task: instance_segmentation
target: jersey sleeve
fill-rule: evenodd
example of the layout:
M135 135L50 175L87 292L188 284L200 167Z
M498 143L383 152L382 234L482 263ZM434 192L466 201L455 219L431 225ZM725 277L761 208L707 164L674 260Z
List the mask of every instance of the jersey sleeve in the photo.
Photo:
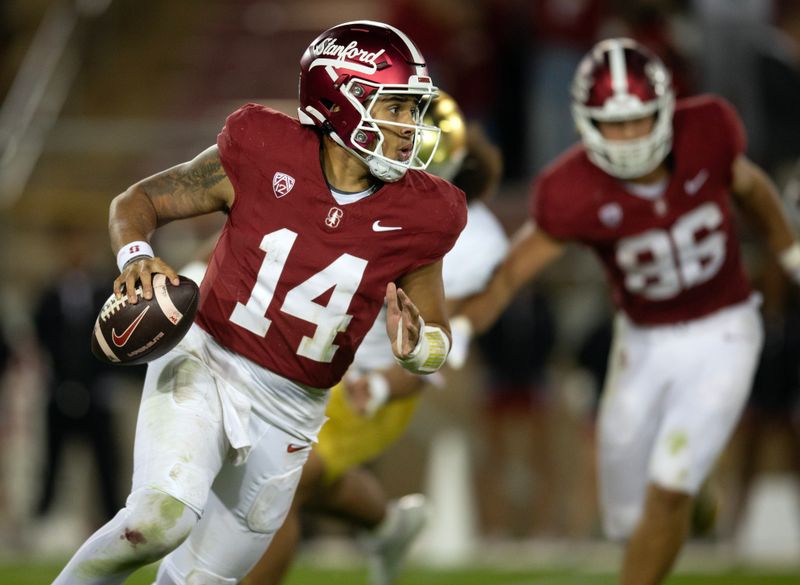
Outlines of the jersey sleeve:
M420 238L417 246L419 253L416 260L407 271L409 272L434 263L442 259L453 247L467 222L467 212L466 199L463 191L441 180L440 184L445 185L444 189L438 194L439 200L437 205L420 211L427 214L426 221L428 228L416 237Z
M717 100L719 116L719 121L726 146L729 150L731 161L741 154L745 152L747 143L746 131L740 117L737 112L731 104L723 99Z
M286 125L286 117L262 105L250 103L230 114L217 138L217 145L221 163L238 196L241 192L240 186L246 177L261 180L263 161L273 156L281 147L280 136L285 136L289 129Z
M240 162L243 157L243 146L254 107L254 104L248 104L229 115L222 129L217 138L217 146L221 162L229 179L236 190L241 180L240 171L241 167Z

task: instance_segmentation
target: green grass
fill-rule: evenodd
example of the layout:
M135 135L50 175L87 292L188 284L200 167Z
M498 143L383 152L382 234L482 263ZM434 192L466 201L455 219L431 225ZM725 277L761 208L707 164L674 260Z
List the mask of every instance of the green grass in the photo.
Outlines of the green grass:
M616 585L614 575L563 570L557 571L538 571L474 569L450 570L412 569L405 573L396 585ZM692 574L682 573L673 576L663 585L800 585L800 573L762 573L742 571L731 571L715 574ZM366 585L366 572L363 568L347 569L330 569L316 568L306 565L298 565L291 572L284 585ZM47 585L54 579L61 567L57 564L20 564L0 564L0 585ZM127 585L151 585L155 574L155 568L151 566L140 570L128 580Z

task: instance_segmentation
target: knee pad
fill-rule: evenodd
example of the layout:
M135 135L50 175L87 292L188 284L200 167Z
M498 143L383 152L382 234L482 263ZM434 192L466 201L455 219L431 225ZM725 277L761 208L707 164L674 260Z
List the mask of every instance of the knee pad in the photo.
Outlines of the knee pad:
M154 490L137 490L127 499L123 538L131 543L142 558L158 559L173 550L183 542L199 519L196 513L182 502L162 492Z
M265 482L247 514L246 519L247 526L252 532L270 535L274 534L282 525L290 509L293 497L302 472L302 467L298 467L285 475L271 478Z

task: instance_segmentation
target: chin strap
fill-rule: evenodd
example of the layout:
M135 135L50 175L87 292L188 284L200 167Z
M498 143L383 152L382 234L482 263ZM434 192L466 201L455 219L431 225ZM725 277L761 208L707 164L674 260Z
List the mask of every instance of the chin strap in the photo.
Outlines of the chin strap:
M400 180L406 173L408 169L406 166L398 164L392 164L389 160L379 157L383 156L382 149L378 147L376 154L381 156L371 155L367 156L348 146L336 132L332 132L328 134L334 141L337 144L364 162L368 167L372 175L381 181L390 183Z
M370 156L367 160L368 167L372 175L384 182L395 182L403 177L408 169L402 166L393 164L385 160L375 156Z

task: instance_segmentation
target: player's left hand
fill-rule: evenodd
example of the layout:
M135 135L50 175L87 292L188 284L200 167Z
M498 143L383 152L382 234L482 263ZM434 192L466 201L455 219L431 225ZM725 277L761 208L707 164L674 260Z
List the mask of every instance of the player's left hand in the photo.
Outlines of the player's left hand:
M420 332L420 314L416 306L402 289L397 288L393 282L387 284L386 295L387 310L386 323L386 331L391 342L394 355L400 359L406 359L418 343Z
M346 396L349 403L354 412L365 417L372 417L390 398L391 389L389 382L381 372L372 372L365 376L345 376L344 380Z
M371 398L368 380L366 376L354 377L345 376L344 380L346 395L348 401L353 411L362 416L366 416L367 412L367 406Z

